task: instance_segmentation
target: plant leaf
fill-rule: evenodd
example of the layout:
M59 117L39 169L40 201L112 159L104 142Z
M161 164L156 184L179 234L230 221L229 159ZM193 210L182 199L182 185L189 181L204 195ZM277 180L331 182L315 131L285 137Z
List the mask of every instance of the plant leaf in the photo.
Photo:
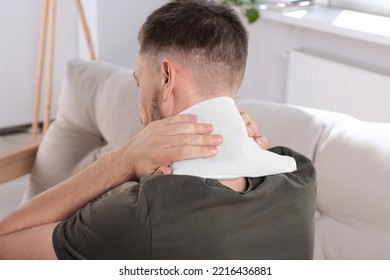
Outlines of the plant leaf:
M255 8L247 8L245 11L245 15L247 18L249 23L251 24L258 20L260 16L259 11Z

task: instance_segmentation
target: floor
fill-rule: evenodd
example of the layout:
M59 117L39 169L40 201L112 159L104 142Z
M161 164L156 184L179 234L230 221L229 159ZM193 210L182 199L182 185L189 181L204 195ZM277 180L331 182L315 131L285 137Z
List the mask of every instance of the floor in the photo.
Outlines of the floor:
M14 209L19 205L23 195L24 190L28 182L28 175L20 178L4 184L0 185L0 218ZM0 154L4 153L10 149L15 148L22 144L29 143L32 136L27 132L23 133L17 133L11 134L4 136L0 136Z

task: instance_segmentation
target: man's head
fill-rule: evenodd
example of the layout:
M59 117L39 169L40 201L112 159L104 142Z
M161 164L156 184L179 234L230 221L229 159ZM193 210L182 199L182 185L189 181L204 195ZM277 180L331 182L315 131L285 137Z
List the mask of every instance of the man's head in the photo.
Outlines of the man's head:
M245 29L236 13L218 2L203 0L176 0L165 5L153 12L147 19L140 30L138 38L140 45L135 77L140 87L141 120L145 125L151 121L176 114L187 107L203 100L219 96L229 96L234 97L242 81L246 64L248 44L248 37Z

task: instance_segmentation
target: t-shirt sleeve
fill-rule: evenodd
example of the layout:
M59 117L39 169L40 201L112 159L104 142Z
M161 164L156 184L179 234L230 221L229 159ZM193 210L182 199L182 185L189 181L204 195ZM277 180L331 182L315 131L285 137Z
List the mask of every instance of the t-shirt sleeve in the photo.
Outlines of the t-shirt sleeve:
M58 258L61 259L102 259L106 260L113 259L150 259L151 255L151 231L147 197L142 188L137 187L137 195L134 195L134 189L130 188L123 191L101 199L88 205L80 210L69 219L59 224L55 229L53 233L53 245Z

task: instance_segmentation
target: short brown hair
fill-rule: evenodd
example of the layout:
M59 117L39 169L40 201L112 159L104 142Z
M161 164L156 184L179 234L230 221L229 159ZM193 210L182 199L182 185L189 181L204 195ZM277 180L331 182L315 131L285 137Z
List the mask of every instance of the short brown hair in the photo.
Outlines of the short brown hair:
M237 14L231 9L215 1L201 0L175 0L161 7L151 14L141 28L138 37L140 45L140 54L159 55L164 54L177 55L186 60L201 75L200 80L208 83L221 83L237 90L242 80L245 70L248 48L248 36L246 30ZM210 81L204 80L210 77Z

